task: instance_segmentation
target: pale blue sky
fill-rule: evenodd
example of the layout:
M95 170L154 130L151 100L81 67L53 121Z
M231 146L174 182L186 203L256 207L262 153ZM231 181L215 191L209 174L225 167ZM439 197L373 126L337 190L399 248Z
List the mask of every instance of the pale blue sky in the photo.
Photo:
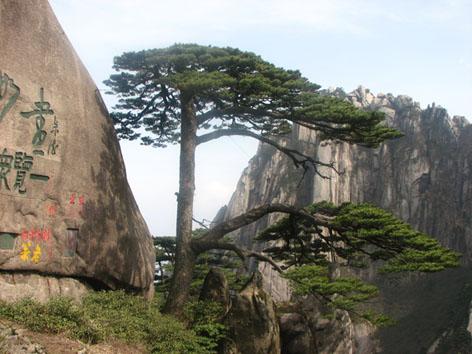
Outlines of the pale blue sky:
M451 115L463 115L472 119L472 0L391 1L371 0L260 0L256 2L241 0L164 1L158 0L49 0L66 33L100 89L104 89L102 81L110 75L113 57L125 51L164 47L177 42L231 46L257 53L265 59L285 68L298 69L308 78L324 87L339 86L349 91L360 85L370 88L374 93L408 94L423 107L432 102L446 107ZM129 181L142 212L152 233L158 235L175 233L175 194L177 190L178 148L155 149L128 142L121 142ZM198 148L197 155L197 184L195 218L211 219L219 208L228 201L240 175L256 148L256 142L246 139L227 138ZM111 97L104 97L108 104L112 103Z

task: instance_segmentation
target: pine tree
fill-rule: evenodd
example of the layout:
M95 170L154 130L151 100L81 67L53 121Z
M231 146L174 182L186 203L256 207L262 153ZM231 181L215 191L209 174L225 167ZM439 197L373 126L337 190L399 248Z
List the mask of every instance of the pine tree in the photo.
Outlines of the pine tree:
M323 140L340 141L376 148L384 140L401 136L399 132L382 124L384 113L359 110L346 101L320 94L319 86L304 78L299 71L282 69L251 53L232 48L222 48L192 44L178 44L167 48L125 53L115 58L114 69L119 71L104 82L119 99L112 115L120 138L132 140L140 138L143 144L162 147L172 144L180 144L180 169L177 217L175 269L166 304L166 311L178 315L188 297L193 271L198 255L212 249L221 249L234 252L241 258L253 257L269 263L278 270L283 270L268 254L244 249L224 240L225 235L270 213L280 212L290 215L289 219L320 229L324 227L335 232L345 247L330 248L342 257L360 253L369 254L369 244L380 248L368 257L375 259L389 258L391 270L439 270L452 265L457 257L428 238L415 238L413 231L404 227L394 230L399 224L379 224L379 228L359 233L344 230L339 223L356 223L356 217L362 217L361 209L381 213L378 209L365 206L334 218L329 214L333 209L302 209L280 204L264 204L233 219L220 223L196 238L192 237L193 202L195 186L195 151L199 145L224 136L249 136L274 147L290 158L297 167L311 169L321 176L320 166L334 168L332 163L320 161L281 143L280 138L287 134L295 124L317 131ZM276 260L283 251L289 259L301 257L295 253L302 250L295 247L288 253L284 250L272 252ZM323 258L321 251L331 246L327 242L309 256L316 263ZM404 230L407 234L400 243L399 236ZM387 250L381 247L382 242L388 245ZM315 238L313 244L321 242Z

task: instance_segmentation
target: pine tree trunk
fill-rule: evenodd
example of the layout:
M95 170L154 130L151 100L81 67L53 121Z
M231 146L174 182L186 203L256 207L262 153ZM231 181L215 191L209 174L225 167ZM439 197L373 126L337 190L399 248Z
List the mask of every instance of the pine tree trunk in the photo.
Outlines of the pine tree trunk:
M176 257L175 266L168 297L165 305L164 312L178 316L182 314L183 307L188 298L196 256L191 247L193 209L193 205L195 186L195 157L197 125L195 110L192 97L186 95L181 93L181 131L180 154L180 165L179 188L177 212L176 243Z

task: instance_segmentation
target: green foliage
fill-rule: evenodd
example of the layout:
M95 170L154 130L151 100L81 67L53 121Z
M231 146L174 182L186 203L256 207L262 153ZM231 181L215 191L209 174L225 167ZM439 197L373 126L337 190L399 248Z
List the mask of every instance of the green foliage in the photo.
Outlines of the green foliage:
M313 265L305 265L297 267L293 267L282 276L289 280L297 295L311 295L323 301L332 310L344 310L349 312L351 316L363 319L378 327L391 326L394 322L390 317L367 308L366 310L363 304L376 297L379 291L377 287L371 284L366 283L357 278L351 277L333 277L331 272L326 267Z
M239 290L246 282L249 276L245 274L238 274L236 270L242 268L243 264L239 258L232 256L227 253L210 251L201 254L197 257L197 261L193 270L193 274L190 294L194 297L198 297L205 278L211 267L217 267L222 271L228 281L229 288L233 290ZM169 284L170 276L172 274L175 261L176 237L167 236L165 237L154 237L154 243L156 251L156 260L158 264L156 278L158 281L155 287L158 293L167 293ZM193 231L193 238L199 237L206 231L203 229L197 229Z
M397 322L393 319L386 315L382 313L378 313L372 310L364 310L360 315L363 319L376 326L377 327L387 327L395 325Z
M194 269L193 275L193 279L191 287L191 295L198 296L206 276L211 268L217 268L223 272L228 282L228 286L230 290L239 291L241 287L245 284L249 277L247 274L240 274L236 271L244 266L243 265L240 259L220 252L213 252L209 251L199 255L197 259L197 263Z
M187 304L185 311L185 315L192 328L201 339L202 344L208 351L216 351L219 343L226 335L226 326L221 323L221 319L224 315L224 310L220 303L209 301L192 301Z
M324 201L307 207L297 215L291 215L282 219L258 235L258 240L273 243L265 252L289 269L284 276L291 281L297 294L302 295L313 295L328 303L331 307L349 311L377 325L387 325L391 322L386 316L372 312L359 311L359 305L376 296L378 291L375 286L367 284L356 278L334 277L328 269L331 264L346 265L353 267L363 267L373 260L382 261L381 270L385 272L417 271L426 272L435 272L458 266L458 255L454 252L444 248L435 240L422 233L414 230L407 224L385 211L368 204L355 205L348 203L337 206Z
M305 266L295 267L287 271L283 276L288 279L293 283L296 295L304 295L315 294L329 300L336 308L340 308L346 310L350 310L354 309L354 305L360 302L365 301L377 295L378 291L377 287L367 284L356 278L331 278L330 273L326 267L314 265L303 265ZM336 294L336 298L330 298Z
M277 241L275 246L265 250L276 259L284 263L288 267L295 265L311 264L325 266L332 262L330 257L337 257L337 261L350 266L359 267L365 266L371 260L385 261L381 269L386 272L414 271L429 272L434 272L457 266L459 256L454 252L441 246L438 241L420 232L414 230L408 225L388 212L368 204L362 204L356 205L348 203L337 206L324 202L306 207L303 213L297 216L292 215L281 220L261 233L257 238L262 241Z
M285 272L283 276L290 281L296 295L311 295L316 297L329 305L333 309L339 309L344 310L365 319L374 324L380 326L391 324L391 320L385 315L374 313L372 310L364 311L359 310L359 305L368 301L378 295L378 287L364 282L357 278L351 277L333 277L327 267L316 265L303 265L298 267L294 267Z
M215 343L211 338L219 338L214 332L212 337L201 337L192 329L187 329L185 325L172 317L163 315L159 311L159 301L149 302L139 297L127 294L122 291L110 291L108 292L92 292L87 295L80 306L65 298L55 298L43 305L29 299L23 300L12 304L0 303L0 317L19 323L34 331L43 331L51 333L63 333L71 337L90 343L95 343L111 339L120 340L127 343L145 345L151 353L185 353L208 354L214 352ZM203 329L197 326L197 330L203 333Z
M172 236L163 236L161 237L154 237L153 240L155 250L156 258L156 263L157 267L156 270L155 279L158 285L155 289L159 292L167 291L169 276L172 272L173 264L175 263L176 243L176 238Z
M0 316L21 324L34 331L44 331L52 333L60 333L64 332L75 338L91 343L95 343L104 339L103 334L99 327L89 318L83 310L74 305L70 299L64 298L54 298L45 304L40 304L31 299L24 299L18 302L12 304L0 303Z
M119 100L112 115L120 138L133 140L139 138L144 144L159 147L180 142L181 105L183 100L193 102L199 128L207 130L232 130L242 133L249 131L265 136L275 136L288 133L293 123L298 123L321 132L323 138L340 140L375 147L383 140L399 136L398 132L382 125L384 113L361 111L343 100L322 95L318 92L319 86L310 82L298 71L279 68L252 53L233 48L222 48L192 44L176 44L167 48L155 49L124 53L114 59L114 69L119 71L104 82L111 89L108 93L117 95Z
M370 147L378 146L383 140L401 136L399 132L383 125L384 113L360 110L344 100L320 94L318 85L309 82L300 72L276 67L255 54L232 48L222 48L192 44L177 44L167 48L125 53L115 58L114 67L118 72L104 82L119 99L112 115L120 138L133 140L140 138L143 144L161 147L180 142L181 127L197 145L223 136L234 135L251 136L275 147L290 157L296 166L311 167L319 174L318 165L331 166L277 143L277 137L287 134L295 124L317 131L322 139L348 142ZM438 242L415 230L386 212L366 204L358 205L344 204L338 207L327 203L319 203L306 208L301 214L294 213L269 228L259 236L259 241L273 241L265 252L286 268L299 266L287 273L287 277L297 283L299 293L316 294L327 299L336 307L353 310L356 305L371 298L377 292L374 287L352 278L331 278L325 269L330 263L337 262L356 267L363 267L371 260L383 261L383 270L388 272L411 271L433 272L456 266L458 262L457 254L440 246ZM156 240L157 261L161 270L178 261L175 257L174 238ZM221 261L221 255L208 253L200 257L194 270L186 268L185 272L194 271L193 290L199 289L211 263ZM161 271L157 278L165 292L167 279L165 271ZM185 150L189 159L193 159L194 147ZM194 192L182 186L181 195L190 195ZM186 284L175 291L187 292L188 288ZM182 303L168 308L182 308ZM170 299L182 299L186 296L177 296ZM377 317L378 322L385 322L383 318ZM365 315L374 321L374 315Z

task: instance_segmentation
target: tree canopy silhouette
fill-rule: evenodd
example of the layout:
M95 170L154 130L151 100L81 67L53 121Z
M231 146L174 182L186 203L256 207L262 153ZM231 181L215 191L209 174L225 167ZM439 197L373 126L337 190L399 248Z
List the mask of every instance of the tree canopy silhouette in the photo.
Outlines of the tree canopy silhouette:
M281 138L289 132L295 124L317 131L322 139L375 147L385 140L401 136L399 132L383 124L384 115L380 112L359 110L347 101L321 94L320 87L303 77L299 71L279 68L253 53L233 48L222 48L192 44L177 44L167 48L125 53L115 58L114 69L118 72L105 81L111 93L118 96L118 102L111 115L120 138L132 140L141 139L142 144L163 147L172 144L180 144L180 169L178 197L175 266L166 306L168 312L179 314L188 296L194 266L198 255L211 249L221 249L234 252L242 258L253 257L270 264L281 272L286 267L304 264L325 265L328 260L326 251L334 252L351 263L361 255L386 261L388 270L393 271L407 270L434 271L457 264L457 255L443 248L434 240L412 230L390 215L371 206L319 207L298 208L281 204L264 204L239 216L216 225L196 238L192 238L193 202L195 186L195 151L199 145L226 136L249 136L272 146L290 158L295 166L312 170L323 177L320 167L334 167L332 162L320 161L283 143ZM270 213L283 213L290 216L263 234L264 239L283 241L280 246L260 253L245 249L223 239L226 234L260 219Z

